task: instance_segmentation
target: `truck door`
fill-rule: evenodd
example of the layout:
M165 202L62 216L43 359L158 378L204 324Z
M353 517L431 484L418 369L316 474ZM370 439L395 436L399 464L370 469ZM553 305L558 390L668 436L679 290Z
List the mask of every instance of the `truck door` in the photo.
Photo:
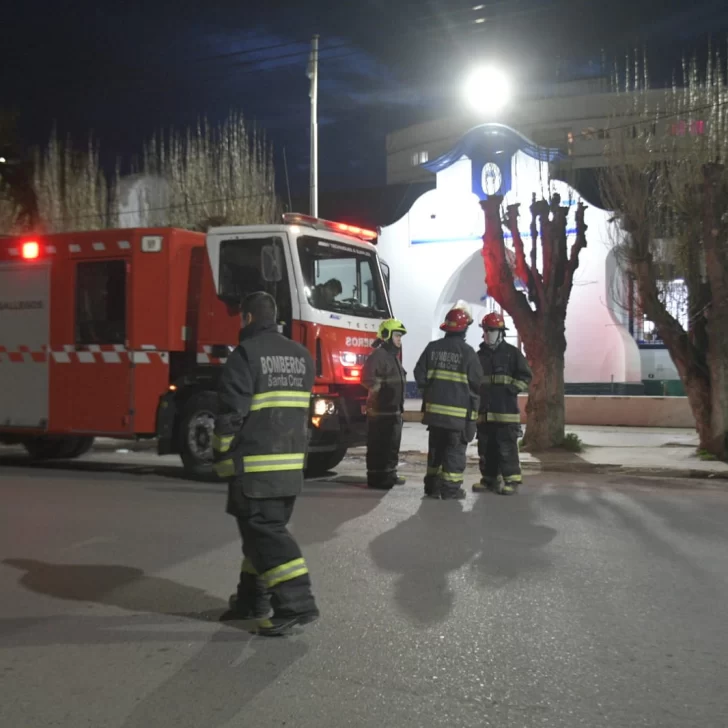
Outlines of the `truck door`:
M50 266L33 261L29 261L21 265L7 264L0 265L0 426L24 428L45 429L48 423L49 409L49 315Z
M131 359L127 348L129 312L129 284L128 263L123 259L93 259L75 261L75 298L73 302L74 328L73 350L69 357L70 361L56 370L63 375L64 383L54 376L54 387L57 382L65 393L66 425L70 431L103 434L126 433L132 431L131 392Z
M291 263L289 254L280 235L266 236L219 236L211 240L208 235L208 251L215 251L210 256L214 274L216 260L219 266L215 277L218 295L224 302L236 305L248 294L257 291L266 291L276 299L279 323L285 336L292 337L292 321L299 312L296 299L292 294Z

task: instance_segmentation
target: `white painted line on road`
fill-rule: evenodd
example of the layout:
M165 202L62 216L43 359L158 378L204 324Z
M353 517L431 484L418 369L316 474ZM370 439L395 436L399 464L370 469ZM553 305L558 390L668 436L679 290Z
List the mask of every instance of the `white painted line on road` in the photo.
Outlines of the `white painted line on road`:
M104 543L112 543L119 540L115 537L96 536L73 544L62 550L64 551L68 551L80 549L89 546Z

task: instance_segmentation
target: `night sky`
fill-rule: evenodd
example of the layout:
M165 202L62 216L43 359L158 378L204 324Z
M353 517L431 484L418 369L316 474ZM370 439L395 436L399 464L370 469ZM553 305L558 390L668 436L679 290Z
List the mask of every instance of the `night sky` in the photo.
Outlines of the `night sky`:
M723 0L609 0L529 0L451 1L371 0L362 3L322 0L239 0L112 2L15 0L4 7L0 24L0 107L21 111L21 136L27 145L45 141L54 123L82 145L90 129L100 141L106 163L139 151L142 141L160 127L192 125L201 114L218 121L234 108L263 128L274 145L279 188L283 180L282 152L285 147L294 195L306 191L308 173L309 81L305 75L311 34L321 34L320 96L320 185L322 190L384 184L385 133L409 124L458 112L460 82L465 70L481 59L493 59L510 71L521 89L553 81L558 69L561 78L599 74L601 54L621 58L633 47L647 44L654 86L669 79L682 54L704 46L710 33L720 46L728 30L728 4Z

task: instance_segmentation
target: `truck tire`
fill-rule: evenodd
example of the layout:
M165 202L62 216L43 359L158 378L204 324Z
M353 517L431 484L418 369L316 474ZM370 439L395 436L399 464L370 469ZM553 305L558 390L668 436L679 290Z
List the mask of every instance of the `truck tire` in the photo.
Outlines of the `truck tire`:
M94 441L94 437L84 437L42 436L25 441L23 444L31 459L37 460L60 459L71 459L79 457L89 451Z
M323 476L337 466L342 461L346 454L347 448L341 448L331 452L308 453L305 476L310 478Z
M63 457L70 458L77 458L84 455L90 451L94 443L95 437L76 437L74 447Z
M216 393L209 391L202 391L191 396L184 406L179 430L180 442L180 454L186 475L192 479L209 481L218 480L214 472L213 465L212 437L214 429L214 422L218 409L217 397Z

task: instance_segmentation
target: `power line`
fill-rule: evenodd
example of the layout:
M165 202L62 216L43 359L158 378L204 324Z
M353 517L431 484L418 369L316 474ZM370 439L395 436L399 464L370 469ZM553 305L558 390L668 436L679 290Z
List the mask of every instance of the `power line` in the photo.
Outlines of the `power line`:
M61 73L51 76L50 81L64 82L64 87L57 90L61 93L67 93L69 83L73 86L97 82L113 86L118 84L131 85L138 83L144 86L151 82L154 88L159 88L160 81L149 78L149 68L136 69L134 74L123 76L109 74L102 78L95 76L80 76L74 73L72 77L65 73ZM300 59L307 60L310 52L309 47L292 52L276 54L258 59L252 59L226 65L222 67L200 68L203 73L218 71L226 73L238 68L252 68L252 72L275 70L279 69L255 68L262 65L284 60ZM296 40L258 48L183 61L187 65L193 66L211 61L221 60L300 45ZM442 29L438 27L432 28L412 28L408 31L399 33L398 40L412 36L422 37L442 33ZM320 48L320 54L352 46L350 42L339 42ZM332 60L367 53L364 49L353 48L347 55L330 57ZM486 29L472 28L473 34ZM222 76L216 76L201 80L213 80ZM325 60L327 56L321 55L321 60ZM284 64L281 69L290 64Z

